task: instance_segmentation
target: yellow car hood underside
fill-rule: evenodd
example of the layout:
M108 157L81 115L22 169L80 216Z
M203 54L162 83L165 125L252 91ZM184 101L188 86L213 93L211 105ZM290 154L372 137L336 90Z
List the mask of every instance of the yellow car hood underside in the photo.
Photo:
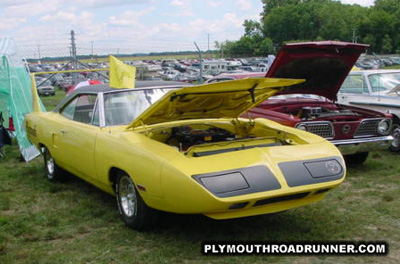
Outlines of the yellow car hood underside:
M294 79L262 78L250 78L241 80L227 81L202 85L185 87L175 90L169 92L140 115L127 127L129 128L178 120L209 118L234 118L239 116L243 113L261 103L285 87L304 82L306 80Z

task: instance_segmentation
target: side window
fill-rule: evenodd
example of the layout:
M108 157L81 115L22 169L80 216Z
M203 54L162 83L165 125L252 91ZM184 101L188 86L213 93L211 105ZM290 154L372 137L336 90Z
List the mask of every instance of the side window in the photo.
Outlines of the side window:
M362 75L349 75L345 80L340 90L340 93L351 93L356 94L369 93L368 90L368 88L364 79Z
M87 124L91 123L94 112L94 107L96 99L96 95L80 95L70 102L67 106L62 109L61 114L67 118L75 121Z
M391 85L390 84L392 80L391 76L387 76L378 74L374 74L369 76L369 79L372 89L373 92L378 92L388 90L388 86L390 87Z
M78 97L77 97L66 106L65 106L61 112L62 115L67 118L73 120L74 115L76 106L78 99Z

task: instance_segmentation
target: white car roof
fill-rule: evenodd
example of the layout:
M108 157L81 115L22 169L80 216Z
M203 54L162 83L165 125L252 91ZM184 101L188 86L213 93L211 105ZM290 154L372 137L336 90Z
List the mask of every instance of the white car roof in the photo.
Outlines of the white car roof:
M351 75L357 74L368 75L376 74L387 73L400 73L400 70L392 69L386 69L382 70L366 70L352 71L348 74Z

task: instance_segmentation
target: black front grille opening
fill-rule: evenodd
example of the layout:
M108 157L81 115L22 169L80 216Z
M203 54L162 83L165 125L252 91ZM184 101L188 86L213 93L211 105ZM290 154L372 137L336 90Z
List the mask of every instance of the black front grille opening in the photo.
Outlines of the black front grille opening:
M315 195L327 192L332 189L330 188L326 188L318 190L313 194Z
M311 193L309 192L305 192L303 193L299 193L288 195L281 196L269 198L261 200L259 200L252 206L254 207L269 204L287 201L299 199L303 198L309 195Z
M249 202L243 202L241 203L236 203L229 206L229 209L240 209L244 208L248 203L249 205Z

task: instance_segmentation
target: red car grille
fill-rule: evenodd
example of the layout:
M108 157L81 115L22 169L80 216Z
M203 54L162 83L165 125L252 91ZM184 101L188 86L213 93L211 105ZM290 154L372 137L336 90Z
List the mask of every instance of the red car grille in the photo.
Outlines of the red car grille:
M378 135L377 128L378 123L382 120L378 119L375 119L371 120L362 120L355 134L354 133L354 137L377 136L375 135Z
M315 134L320 136L324 138L332 138L333 136L333 131L332 127L330 123L318 123L312 124L314 123L308 123L307 125L308 131Z

